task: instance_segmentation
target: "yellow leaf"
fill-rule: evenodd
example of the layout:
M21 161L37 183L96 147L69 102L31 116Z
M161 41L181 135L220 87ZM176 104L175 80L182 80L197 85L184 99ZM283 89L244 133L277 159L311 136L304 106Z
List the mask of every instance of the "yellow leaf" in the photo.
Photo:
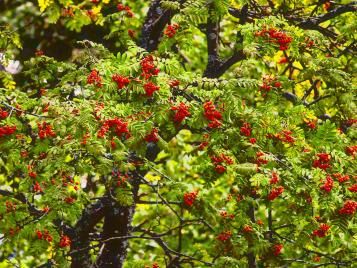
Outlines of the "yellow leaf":
M67 155L65 159L66 164L67 163L73 160L74 159L70 156L72 155Z
M4 77L2 80L3 83L5 88L10 90L14 90L16 87L16 82L12 80L11 81L8 77Z
M44 12L48 6L49 7L52 4L53 0L38 0L38 2L40 9L41 12Z
M156 175L156 176L151 173L147 173L149 174L145 175L145 179L151 182L155 181L159 181L161 178L161 177Z
M101 9L101 7L99 6L92 8L92 11L94 15L96 15L100 13Z

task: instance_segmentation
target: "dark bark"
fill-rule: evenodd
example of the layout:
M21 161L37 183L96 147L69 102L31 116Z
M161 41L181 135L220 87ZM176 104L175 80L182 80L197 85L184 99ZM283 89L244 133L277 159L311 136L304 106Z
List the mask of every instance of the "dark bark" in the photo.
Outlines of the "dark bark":
M350 3L345 5L342 5L330 11L325 14L315 17L304 20L298 25L302 27L305 26L309 27L309 25L314 24L316 25L321 24L321 23L334 18L344 13L356 11L357 9L356 5L357 3L356 1L354 1Z
M161 35L167 23L169 23L173 14L173 12L169 10L163 10L160 5L161 0L153 0L148 12L146 19L142 28L142 36L140 45L145 49L150 52L156 50L158 47Z
M209 17L206 26L206 38L207 46L208 60L206 69L203 76L211 78L217 77L216 72L219 67L220 67L221 63L219 59L218 52L219 54L218 48L219 50L219 33L220 31L219 26L219 22L218 18L214 18L213 14L212 14L214 7L212 3L209 9Z
M139 187L139 177L134 173L131 179L133 202L130 206L124 206L115 201L106 209L105 214L102 237L104 241L100 250L100 255L97 261L97 267L104 268L121 268L125 262L128 244L128 239L110 239L114 237L124 237L129 236L132 230L131 224L135 211L136 204Z
M243 37L240 32L237 32L237 47L232 56L223 62L219 57L219 20L212 19L212 15L211 13L206 28L206 32L208 55L208 61L206 69L203 76L210 78L217 78L224 74L231 66L240 61L246 59L246 57L243 52ZM241 9L229 9L230 14L238 18L240 24L245 24L248 20L248 5L244 5Z
M72 261L71 266L72 268L83 267L90 267L91 263L89 251L90 242L89 238L89 234L95 226L104 216L105 211L108 206L109 208L109 202L108 198L102 198L94 204L89 205L84 211L81 217L74 228L74 232L71 247L71 253Z

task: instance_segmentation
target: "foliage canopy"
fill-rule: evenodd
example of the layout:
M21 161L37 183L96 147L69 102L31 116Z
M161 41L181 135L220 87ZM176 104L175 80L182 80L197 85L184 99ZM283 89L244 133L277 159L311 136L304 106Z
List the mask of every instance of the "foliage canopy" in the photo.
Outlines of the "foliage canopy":
M322 267L353 267L356 262L356 135L355 71L356 63L356 1L232 0L169 0L137 1L91 0L82 1L66 0L11 1L2 0L0 8L0 267Z

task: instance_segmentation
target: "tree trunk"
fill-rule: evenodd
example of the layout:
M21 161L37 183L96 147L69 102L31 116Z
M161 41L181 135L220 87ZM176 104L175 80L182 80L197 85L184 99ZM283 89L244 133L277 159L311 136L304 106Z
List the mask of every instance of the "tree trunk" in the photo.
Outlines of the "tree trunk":
M133 176L132 186L133 202L131 206L123 206L114 201L111 206L109 206L105 213L102 237L103 243L96 263L99 268L122 268L126 258L128 243L128 236L130 236L132 228L131 224L135 211L136 204L135 204L139 188L139 179Z

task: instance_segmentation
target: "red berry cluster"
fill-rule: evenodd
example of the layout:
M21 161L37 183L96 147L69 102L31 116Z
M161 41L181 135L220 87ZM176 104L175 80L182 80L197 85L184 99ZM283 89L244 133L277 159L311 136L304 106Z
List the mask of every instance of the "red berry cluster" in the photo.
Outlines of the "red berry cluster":
M184 199L184 203L188 206L191 207L195 201L197 197L198 193L198 191L192 191L194 192L185 193L183 199Z
M313 257L313 261L316 262L320 262L321 261L321 257L317 255Z
M50 234L48 230L45 229L42 233L40 230L37 230L36 232L37 238L40 240L44 240L50 243L51 241L52 243L53 238L51 234Z
M356 212L357 208L357 202L349 200L345 202L343 207L338 211L340 213L338 214L345 215L352 215Z
M171 109L172 111L176 111L173 118L174 122L178 123L178 124L182 123L183 120L186 120L184 119L192 114L189 111L189 106L182 102L180 104L176 106L172 106Z
M352 185L352 186L348 188L349 191L355 193L357 192L357 184L356 184Z
M64 175L63 177L62 175L62 186L65 187L69 186L73 186L74 190L78 191L79 182L75 182L73 178L74 177ZM68 203L72 203L76 200L75 199L71 197L68 197L64 200ZM55 180L53 178L52 183L53 184L55 184Z
M42 109L42 111L43 113L48 112L50 104L51 103L48 103L44 105Z
M120 4L117 5L117 9L119 12L124 11L126 12L126 16L131 18L132 17L134 16L134 13L132 12L130 7L128 6L124 6L124 5L120 3Z
M323 4L323 8L326 12L327 11L329 10L331 6L331 2L329 1L328 1Z
M313 167L318 168L325 170L330 167L330 163L331 157L328 153L319 153L315 156L319 157L313 161Z
M168 25L166 28L164 32L165 35L169 38L175 37L174 36L179 28L179 25L175 23L176 24Z
M306 125L311 129L316 129L317 124L317 120L313 120L311 121L305 121Z
M122 120L118 118L113 118L115 119L111 119L105 120L97 135L99 138L103 138L107 133L110 129L110 128L114 128L114 131L116 135L120 138L121 138L123 134L125 138L129 138L130 136L130 134L128 128L128 123L123 121Z
M67 8L63 8L62 11L62 16L65 17L74 17L74 15L73 8L69 7Z
M69 247L71 244L71 240L68 236L64 235L62 235L60 239L59 246L59 247L63 248L65 247Z
M40 57L44 55L44 51L43 51L39 49L37 51L36 49L35 55L38 57Z
M9 234L10 236L14 236L16 234L20 232L21 228L20 226L16 226L16 228L9 228Z
M259 166L263 164L267 164L269 162L267 158L266 160L266 154L263 152L257 152L256 155L257 159L256 160L256 164Z
M82 145L86 145L87 143L88 138L90 138L90 134L87 132L82 138L82 140L80 144Z
M169 86L172 88L177 87L180 85L180 81L178 80L173 80L169 82Z
M290 135L292 135L292 131L288 130L282 130L281 132L277 133L274 137L279 140L283 142L288 143L294 144L295 142L295 138Z
M64 201L68 204L73 204L76 200L74 197L68 196L66 197L65 197Z
M155 143L159 141L158 130L157 128L153 128L151 132L147 135L144 138L145 141L147 142L151 142Z
M251 144L255 144L257 141L257 139L255 138L250 138L249 141Z
M7 200L5 203L6 209L6 213L8 213L16 211L16 204L12 202Z
M357 123L357 119L351 118L349 120L348 118L345 122L345 124L349 127Z
M280 88L282 86L281 82L277 81L276 78L268 75L264 75L266 76L263 76L263 83L260 87L260 89L266 91L264 92L268 92L273 88Z
M265 28L260 31L255 32L255 36L262 37L269 40L268 41L279 45L279 49L283 51L288 49L291 42L292 42L293 38L288 35L284 32L274 28L271 28L267 29Z
M221 210L220 215L223 219L228 219L226 218L233 219L234 219L234 214L228 214L227 211L222 211Z
M251 136L252 129L249 123L245 122L244 122L242 127L240 129L240 134L247 137Z
M215 167L215 171L220 174L225 172L226 171L226 167L222 164L228 165L232 165L234 163L233 159L228 156L224 155L226 154L221 153L220 155L214 156L210 156L211 160Z
M122 76L118 74L114 74L112 77L112 80L117 83L118 90L119 89L121 89L125 87L130 83L130 79L128 77Z
M43 139L51 137L56 137L56 135L52 128L52 127L49 123L45 122L41 123L43 124L38 123L38 134L40 139Z
M28 176L34 179L37 177L37 173L32 170L33 169L33 165L29 165L27 166L28 172Z
M274 255L276 256L280 255L283 248L283 245L281 244L275 244L274 246L273 244L272 250Z
M248 225L245 225L242 230L244 233L249 233L253 232L253 230L252 226Z
M36 181L34 185L33 186L34 193L35 192L39 193L37 192L43 192L43 191L40 184Z
M232 232L230 231L224 231L218 235L217 238L220 241L224 242L230 239L232 235Z
M87 77L87 84L92 84L100 88L101 86L102 88L102 78L100 76L98 71L94 69L95 70L92 70L90 74Z
M350 179L349 175L343 175L339 173L335 173L334 175L333 173L334 178L338 179L339 183L343 183L350 180Z
M210 123L208 125L209 128L219 128L222 124L219 120L223 119L222 118L222 114L216 109L214 103L213 105L212 101L207 101L209 102L205 102L203 106L204 108L204 115L209 122L210 120Z
M327 234L330 228L331 227L327 224L324 223L319 226L319 229L314 230L312 234L314 236L321 237L319 238L324 237L327 235Z
M149 83L144 84L144 89L146 93L146 96L151 97L155 91L158 91L160 89L159 86L158 86L151 82L147 82Z
M8 136L12 134L16 131L16 126L2 126L4 127L0 127L0 138L6 136Z
M117 179L117 186L120 187L125 188L127 179L129 178L128 174L123 174L125 175L118 174Z
M34 179L37 177L37 173L33 171L29 171L28 175L30 175L28 176Z
M287 57L283 57L279 59L278 63L280 64L284 64L289 62L289 59Z
M350 146L346 147L346 150L345 150L348 155L354 156L357 151L357 145L353 145L355 146Z
M204 148L206 148L209 144L209 134L204 134L203 137L203 141L199 144L198 149L199 150L204 150Z
M86 14L91 20L95 21L97 18L96 14L94 13L93 9L89 10L88 11L87 9Z
M129 30L127 31L129 36L132 38L135 38L135 31L131 29L127 29Z
M272 172L270 182L270 184L277 184L279 181L279 176L276 172Z
M268 195L268 200L272 201L273 200L280 196L284 191L284 187L283 186L280 186L273 188Z
M154 76L158 75L159 71L158 67L157 69L154 63L154 59L152 55L148 55L142 59L140 63L142 71L141 77L142 75L144 78L145 79L149 79L153 76Z
M3 119L4 119L8 116L8 112L4 110L1 108L0 109L0 120Z
M50 207L46 205L42 210L44 213L48 213L50 211Z
M324 183L320 188L320 189L325 191L327 193L331 192L332 188L333 190L333 185L334 183L332 178L330 177L332 176L327 175L326 179Z

